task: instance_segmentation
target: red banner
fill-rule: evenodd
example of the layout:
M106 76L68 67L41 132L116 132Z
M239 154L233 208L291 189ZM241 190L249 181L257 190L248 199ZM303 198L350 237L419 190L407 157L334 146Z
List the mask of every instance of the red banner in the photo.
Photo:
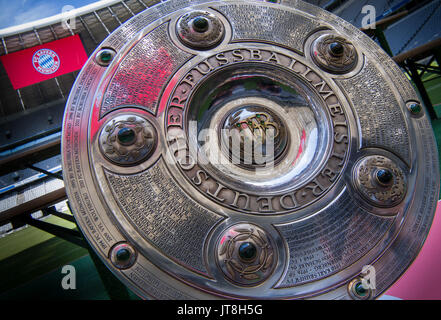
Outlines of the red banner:
M0 58L5 68L14 89L18 89L46 80L68 73L81 69L88 58L81 41L78 35L68 37L47 43L2 56Z

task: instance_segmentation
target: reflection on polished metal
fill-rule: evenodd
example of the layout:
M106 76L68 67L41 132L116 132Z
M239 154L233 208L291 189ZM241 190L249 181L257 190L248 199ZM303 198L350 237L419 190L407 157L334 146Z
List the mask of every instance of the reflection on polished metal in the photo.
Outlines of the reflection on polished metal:
M437 152L430 123L411 84L383 51L350 24L314 6L298 1L239 1L171 0L162 2L134 17L104 40L80 73L68 100L63 130L63 168L68 196L79 226L97 253L123 282L144 298L173 299L247 298L260 299L375 299L392 285L415 259L429 231L438 197L439 177ZM362 286L365 265L376 271L375 289ZM108 48L114 55L102 55L102 48Z
M258 165L258 159L256 159L255 154L262 155L262 158L271 154L271 160L276 160L284 150L287 144L287 135L285 131L285 127L281 120L269 110L264 107L250 105L232 111L227 117L222 128L223 133L221 139L224 139L223 143L228 146L229 157L233 157L232 162L234 163ZM233 149L237 146L236 150Z

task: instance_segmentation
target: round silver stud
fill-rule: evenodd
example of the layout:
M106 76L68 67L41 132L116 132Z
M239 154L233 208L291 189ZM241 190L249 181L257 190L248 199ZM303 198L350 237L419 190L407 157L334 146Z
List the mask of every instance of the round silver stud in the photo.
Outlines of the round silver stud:
M355 300L367 300L372 299L374 291L370 288L366 288L361 278L357 278L348 283L348 292L350 297Z
M366 200L372 204L379 207L392 207L397 205L404 199L407 189L407 184L405 175L402 169L397 166L393 161L383 156L369 156L360 160L356 165L354 169L354 180L357 189Z
M270 277L277 262L277 255L271 240L265 231L257 226L245 223L241 223L233 226L224 231L220 238L217 248L217 256L218 264L228 280L238 285L245 286L252 286L260 284Z
M97 53L95 57L95 61L100 65L106 67L112 62L116 54L116 52L112 49L108 48L104 48L97 52Z
M313 43L311 48L313 60L319 67L331 73L342 74L352 71L355 67L358 59L358 55L354 45L342 37L332 34L325 34L316 39Z
M110 259L113 265L119 269L125 269L129 268L135 263L136 259L136 252L135 250L130 244L126 243L119 243L112 248L110 255Z
M157 136L156 130L148 120L136 115L119 115L106 123L101 131L99 139L100 149L104 156L109 160L118 165L125 166L135 165L147 159L153 152L156 146Z
M193 11L184 15L178 20L176 29L178 36L182 43L189 47L201 50L207 50L214 47L222 41L225 33L225 28L221 20L214 14L207 11L201 11Z
M411 101L406 104L406 105L409 112L413 117L417 117L418 118L424 115L423 107L421 104L421 103L415 101Z

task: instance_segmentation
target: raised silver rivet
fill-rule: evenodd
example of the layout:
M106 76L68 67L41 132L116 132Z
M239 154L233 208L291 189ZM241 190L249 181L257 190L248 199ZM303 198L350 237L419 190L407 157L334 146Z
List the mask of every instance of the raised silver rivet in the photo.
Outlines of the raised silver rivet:
M135 115L119 115L106 123L101 131L99 139L100 150L107 159L116 164L123 166L129 166L137 164L148 159L154 151L157 140L157 135L155 127L149 121L142 117Z
M365 287L361 278L357 278L348 283L348 292L350 297L355 300L368 300L372 298L373 296L373 291L371 288L367 288Z
M336 74L342 74L347 73L353 70L357 64L358 56L357 52L353 44L344 38L333 34L325 34L316 39L311 46L311 54L314 62L321 68L328 72Z
M95 55L95 60L99 65L104 66L108 66L113 60L116 54L116 52L112 49L108 48L104 48L97 52L96 57Z
M136 259L136 252L135 250L130 244L126 243L122 243L115 245L112 249L110 255L110 259L113 265L119 269L126 269L130 267L135 263Z
M198 11L193 11L182 16L177 22L176 28L178 37L183 44L189 47L200 50L206 50L212 48L221 42L224 36L225 28L222 22L215 14L206 11L196 10Z
M253 286L263 282L271 276L277 263L277 254L274 248L273 242L269 236L264 230L257 226L245 223L241 223L233 226L224 231L219 240L217 248L217 260L220 268L228 280L238 285L245 286Z
M421 104L416 102L412 102L407 104L409 112L413 115L418 116L416 115L421 115L423 109Z
M356 188L366 201L377 207L392 207L398 205L405 197L407 189L407 180L405 174L401 168L390 159L379 155L375 155L361 158L354 167L354 183Z

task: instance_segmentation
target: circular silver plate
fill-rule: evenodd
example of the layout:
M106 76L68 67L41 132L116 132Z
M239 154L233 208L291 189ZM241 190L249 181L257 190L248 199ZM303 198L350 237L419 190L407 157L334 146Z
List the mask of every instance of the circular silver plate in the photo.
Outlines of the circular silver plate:
M368 299L378 297L400 277L416 257L430 229L438 197L439 177L437 151L430 123L424 112L412 114L407 106L419 102L415 91L397 66L375 43L348 23L317 7L298 1L199 1L177 0L160 3L137 15L115 31L96 49L77 78L68 101L64 119L62 144L63 172L73 213L86 238L107 266L129 287L144 298L175 299L249 298L256 299ZM109 63L101 64L98 55L104 49L114 52Z

